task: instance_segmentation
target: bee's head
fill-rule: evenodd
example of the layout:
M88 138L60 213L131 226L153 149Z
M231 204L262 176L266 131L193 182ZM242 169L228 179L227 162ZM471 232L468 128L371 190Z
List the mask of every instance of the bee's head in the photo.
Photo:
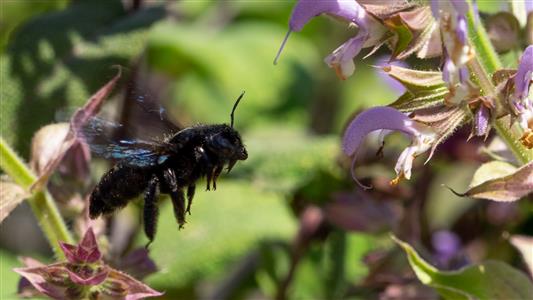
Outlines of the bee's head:
M221 159L229 161L245 160L248 158L248 154L243 144L239 133L231 127L225 124L223 125L217 125L220 126L217 130L207 137L206 144L207 148L214 153L216 153Z

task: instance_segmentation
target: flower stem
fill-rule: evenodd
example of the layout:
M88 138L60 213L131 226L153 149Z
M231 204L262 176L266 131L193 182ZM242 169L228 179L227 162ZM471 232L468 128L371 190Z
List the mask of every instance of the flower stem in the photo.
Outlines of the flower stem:
M73 243L73 239L51 196L46 189L34 192L28 200L31 208L40 225L40 226L56 256L60 257L64 256L59 246L59 241ZM15 183L28 190L32 183L36 180L36 176L32 172L24 163L21 159L6 142L1 136L0 138L0 167Z
M491 74L502 68L501 62L491 43L487 33L482 24L476 24L476 17L474 12L471 8L467 14L468 26L468 33L470 42L477 55L468 63L469 70L474 73L477 78L484 95L488 95L498 97L494 86L491 79ZM520 137L520 133L515 130L503 119L499 119L494 122L493 126L498 134L506 144L521 164L525 164L533 160L533 151L526 148L518 141ZM503 104L503 100L497 98L496 105L498 106Z

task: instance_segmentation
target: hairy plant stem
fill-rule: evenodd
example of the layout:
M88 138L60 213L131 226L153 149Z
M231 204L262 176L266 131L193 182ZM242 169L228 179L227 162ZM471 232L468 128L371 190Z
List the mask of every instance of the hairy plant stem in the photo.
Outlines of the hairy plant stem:
M491 78L491 74L502 68L502 65L497 54L492 45L486 31L481 23L476 22L476 17L474 12L471 8L467 14L468 26L468 33L470 42L475 51L476 55L468 64L468 67L472 73L474 73L482 90L483 94L495 97L497 106L502 106L504 99L500 99L492 82ZM515 130L503 118L494 121L492 124L498 134L506 144L521 164L525 164L533 160L533 151L526 148L519 141L520 133Z
M73 239L53 199L46 189L33 192L28 201L33 212L38 221L41 228L56 256L63 258L63 253L59 245L59 241L73 243ZM36 177L28 167L24 163L2 137L0 137L0 168L17 184L27 190L36 179Z

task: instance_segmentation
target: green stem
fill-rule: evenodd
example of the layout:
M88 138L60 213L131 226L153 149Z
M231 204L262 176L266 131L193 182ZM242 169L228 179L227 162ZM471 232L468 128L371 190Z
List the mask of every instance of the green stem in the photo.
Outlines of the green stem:
M468 33L470 42L475 51L476 55L468 64L470 71L475 74L482 90L483 94L498 97L494 86L491 79L491 74L502 68L501 62L491 43L487 33L482 24L476 24L476 16L471 8L467 14L468 26ZM521 135L517 130L513 130L504 119L494 121L493 126L498 134L507 145L520 163L525 164L533 160L533 151L526 148L518 141ZM496 104L499 108L505 102L497 98Z
M28 201L33 212L39 223L41 228L48 240L57 257L62 257L63 254L59 246L59 241L73 243L73 239L50 194L44 188L43 190L34 192ZM2 137L0 137L0 168L16 183L25 189L29 190L29 188L36 178L35 176L23 162L21 158L13 151Z

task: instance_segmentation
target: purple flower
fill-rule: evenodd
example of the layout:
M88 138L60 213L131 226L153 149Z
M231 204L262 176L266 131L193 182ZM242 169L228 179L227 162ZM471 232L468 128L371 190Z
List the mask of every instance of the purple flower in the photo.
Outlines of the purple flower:
M393 90L395 94L399 96L405 93L406 89L403 84L399 81L388 75L384 72L385 68L389 68L391 66L398 66L404 68L408 67L406 63L402 61L396 60L398 61L391 61L389 56L382 56L376 59L376 65L381 68L377 72L380 79L382 81Z
M475 136L483 136L487 138L490 131L490 117L491 117L489 108L482 103L477 109L474 115L473 126L472 131L470 137Z
M523 101L528 97L530 84L533 79L533 45L529 45L525 50L522 55L518 68L517 72L514 78L515 89L514 92L514 97L519 101Z
M533 77L533 45L529 45L525 50L520 60L517 72L514 76L514 91L511 103L518 120L518 124L524 132L520 140L523 145L530 149L533 148L533 103L532 99L529 99L530 87Z
M54 299L98 299L103 298L133 300L163 295L129 276L102 263L101 259L102 255L98 248L94 233L90 227L80 243L76 246L61 242L61 247L67 259L67 262L60 262L49 265L45 265L31 259L25 259L26 267L13 269L26 279L37 291ZM23 286L21 292L28 293L28 288Z
M374 107L361 113L349 124L343 138L343 150L346 155L353 156L351 172L354 179L358 184L364 188L370 188L361 184L356 178L354 174L354 170L357 152L365 137L370 133L377 130L384 130L399 131L411 137L412 143L401 154L396 164L395 169L397 177L390 183L394 185L398 183L401 178L410 179L412 165L414 158L430 149L432 145L436 140L436 134L430 127L414 121L396 109L388 107Z
M449 102L456 105L465 100L466 93L468 89L466 85L469 77L468 71L465 64L474 57L474 49L468 44L467 35L467 24L466 15L469 9L468 3L463 0L454 0L446 1L432 0L431 5L433 14L436 19L440 19L441 30L443 45L445 49L443 71L443 79L447 84L450 92L453 96L448 98Z
M327 14L355 25L359 28L357 35L346 42L339 47L330 55L324 60L330 67L334 68L340 78L345 79L354 73L355 67L352 59L365 47L374 46L380 42L386 30L374 17L370 16L361 5L354 0L333 0L329 1L317 0L299 0L292 12L289 24L289 29L275 58L274 64L276 64L282 50L291 32L296 31L300 31L312 18L323 14Z

